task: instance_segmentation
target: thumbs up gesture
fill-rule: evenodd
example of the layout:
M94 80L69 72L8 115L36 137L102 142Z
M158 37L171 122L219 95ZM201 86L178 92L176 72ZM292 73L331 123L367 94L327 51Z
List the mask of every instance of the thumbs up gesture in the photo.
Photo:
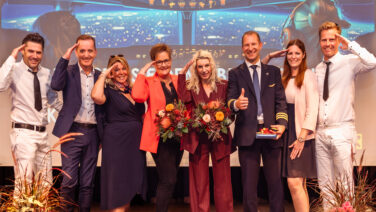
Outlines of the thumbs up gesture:
M246 110L248 106L248 98L243 95L245 95L245 91L244 88L242 88L241 93L237 100L235 101L235 105L238 109L242 110Z

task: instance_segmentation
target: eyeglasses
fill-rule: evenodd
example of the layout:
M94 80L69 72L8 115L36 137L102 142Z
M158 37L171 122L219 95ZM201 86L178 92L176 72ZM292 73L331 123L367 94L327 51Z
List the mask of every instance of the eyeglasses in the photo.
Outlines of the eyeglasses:
M167 60L160 61L156 61L155 65L156 64L158 66L160 66L164 64L165 63L166 64L170 64L171 63L171 59L165 59Z
M124 57L124 55L122 54L118 54L116 55L110 55L110 58L119 57Z

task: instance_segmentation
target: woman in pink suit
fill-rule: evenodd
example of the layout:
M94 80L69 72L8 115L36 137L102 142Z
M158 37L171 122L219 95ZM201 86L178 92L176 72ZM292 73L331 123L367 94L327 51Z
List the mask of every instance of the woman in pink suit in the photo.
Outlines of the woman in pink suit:
M157 134L158 130L155 120L157 111L161 110L168 104L178 100L177 89L177 76L170 74L171 66L171 49L165 44L156 44L150 51L151 62L145 65L138 74L133 86L132 93L132 98L136 101L134 102L142 103L146 101L148 106L143 125L141 140L140 145L140 149L146 151L151 152L156 165L158 176L158 182L156 194L156 212L167 212L168 208L168 205L173 193L177 178L177 172L182 156L182 152L180 149L180 141L169 139L165 142L162 141ZM145 75L147 71L151 66L154 66L156 71L154 75L150 77L146 77Z
M283 160L283 177L287 177L288 186L291 194L295 210L301 212L309 212L309 199L305 182L306 178L317 178L315 150L315 132L318 112L319 98L317 83L317 79L314 73L309 69L307 69L306 54L304 43L298 39L289 42L285 50L280 51L269 54L263 61L267 63L271 58L285 55L284 68L282 76L282 83L285 89L286 98L288 105L288 116L289 120L287 137L284 149Z
M214 188L214 196L216 211L221 212L229 212L233 211L233 201L231 180L230 159L230 155L232 151L230 129L227 135L223 134L223 141L215 141L209 140L207 133L199 133L193 130L188 135L183 137L182 148L189 152L189 180L190 204L192 212L210 212L209 173L209 152L211 155L213 168ZM217 78L215 63L210 52L199 50L181 71L178 77L178 91L183 102L189 107L196 108L199 103L207 103L218 100L224 102L226 99L227 81ZM190 80L186 81L186 72L192 64Z

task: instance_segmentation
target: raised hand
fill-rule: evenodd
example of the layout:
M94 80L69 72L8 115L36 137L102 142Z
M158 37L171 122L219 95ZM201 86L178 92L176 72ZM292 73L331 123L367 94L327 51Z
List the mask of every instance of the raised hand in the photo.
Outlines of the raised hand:
M263 58L261 62L265 64L268 64L271 59L279 57L284 57L288 51L288 49L282 49L284 50L280 50L269 53L267 56Z
M241 93L237 100L235 102L236 107L241 110L246 110L248 106L248 98L243 95L245 95L245 91L244 88L242 88Z
M183 67L184 68L180 70L179 74L186 74L190 66L194 63L194 59L192 59Z
M340 46L341 49L344 50L348 50L348 45L350 41L346 38L337 33L335 35L337 39L339 39L341 45Z
M13 50L11 54L11 56L13 56L16 60L17 58L18 53L24 49L26 45L27 44L23 44L19 46L14 49Z
M156 61L152 61L148 63L142 68L141 69L139 72L139 74L145 75L148 70L151 66L155 64Z
M276 51L269 53L269 57L271 58L284 57L288 51L288 49L284 49L282 50Z
M120 63L116 63L114 64L109 68L103 71L102 72L101 74L105 77L106 77L110 74L112 70L115 70L119 68L118 65Z
M75 43L72 47L68 48L66 52L63 56L64 59L69 60L73 51L78 47L79 43Z

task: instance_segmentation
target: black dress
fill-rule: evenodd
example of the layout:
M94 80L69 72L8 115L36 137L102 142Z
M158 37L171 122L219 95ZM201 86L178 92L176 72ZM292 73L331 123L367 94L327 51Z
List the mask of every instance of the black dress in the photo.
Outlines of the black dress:
M285 133L285 138L283 155L282 176L285 177L289 177L293 178L297 177L306 178L316 178L317 176L316 166L315 145L315 139L306 140L304 146L303 150L299 158L295 158L295 159L291 161L290 156L293 149L288 147L294 143L297 139L295 123L295 108L293 103L295 98L295 93L290 90L294 90L289 86L296 86L294 80L295 79L291 79L285 91L287 100L288 112L288 127L286 135Z
M144 112L145 108L144 104L137 103L134 105L118 90L107 87L104 91L106 97L105 110L106 117L102 147L101 187L101 208L107 210L119 207L129 203L136 194L141 194L144 199L146 194L146 162L145 153L139 149L142 129L142 119L141 117Z

